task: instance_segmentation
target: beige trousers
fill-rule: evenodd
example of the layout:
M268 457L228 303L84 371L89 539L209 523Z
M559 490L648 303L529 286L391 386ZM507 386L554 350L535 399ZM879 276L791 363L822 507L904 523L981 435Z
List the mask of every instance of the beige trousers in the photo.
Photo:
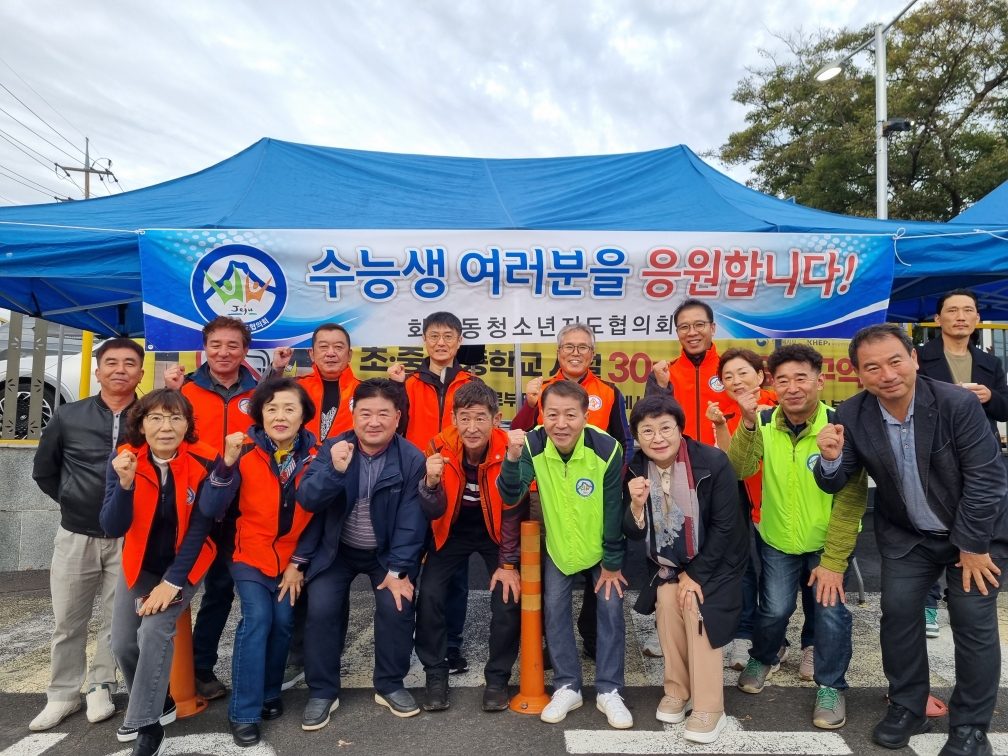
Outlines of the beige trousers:
M121 569L122 539L102 539L71 532L59 527L54 542L55 548L51 568L50 586L55 625L51 643L51 674L46 696L51 703L78 699L86 677L88 688L105 683L116 689L116 667L110 648L110 640L115 590ZM94 597L100 590L102 619L98 635L95 655L88 670L86 651L89 620L92 616Z
M723 658L721 649L712 649L706 632L699 634L699 619L694 596L694 606L684 614L680 609L678 601L679 583L671 582L659 586L656 610L657 630L665 661L664 691L666 695L673 696L686 701L692 698L694 710L700 712L720 712L724 711L723 694Z

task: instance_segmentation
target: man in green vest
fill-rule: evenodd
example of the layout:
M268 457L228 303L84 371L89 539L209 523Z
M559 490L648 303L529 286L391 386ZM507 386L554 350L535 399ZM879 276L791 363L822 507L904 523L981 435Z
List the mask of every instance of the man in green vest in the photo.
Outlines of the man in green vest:
M818 579L832 573L846 574L867 498L867 479L863 471L835 495L825 494L815 482L813 470L820 455L815 436L822 427L833 422L833 411L818 398L826 380L822 374L822 355L807 345L791 344L778 347L766 361L779 401L778 408L757 412L755 397L740 399L742 418L727 452L740 481L754 474L763 460L763 497L759 530L763 543L759 601L749 662L740 676L738 687L746 693L761 693L767 678L779 669L778 653L794 610L803 567L812 573L809 583L816 588L814 679L818 686L812 724L823 729L837 729L845 724L845 676L852 654L852 619L843 592L823 592Z
M555 692L540 717L544 722L559 723L569 711L582 706L582 674L574 633L572 594L576 575L588 569L597 598L596 706L618 730L631 727L634 722L622 699L625 659L625 625L623 611L623 586L627 583L621 571L626 545L622 530L622 449L613 437L588 424L589 394L580 384L567 380L551 382L541 393L543 424L531 431L512 430L497 485L504 504L515 505L526 495L533 480L537 481L546 532L546 556L544 560L544 607L545 631L552 659Z

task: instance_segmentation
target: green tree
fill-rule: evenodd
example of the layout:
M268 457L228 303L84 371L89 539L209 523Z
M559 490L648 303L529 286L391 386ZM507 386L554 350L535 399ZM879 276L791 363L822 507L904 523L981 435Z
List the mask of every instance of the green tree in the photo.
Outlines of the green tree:
M913 131L891 134L889 141L889 207L891 218L947 221L1008 179L1008 0L928 0L905 17L887 33L888 117L903 116L917 121ZM753 173L751 187L816 208L858 216L875 216L875 62L872 48L856 56L841 75L821 84L813 75L825 64L853 50L875 34L872 25L860 30L778 33L786 52L759 51L765 63L749 69L732 98L747 108L746 129L733 133L714 155L727 165L749 165Z

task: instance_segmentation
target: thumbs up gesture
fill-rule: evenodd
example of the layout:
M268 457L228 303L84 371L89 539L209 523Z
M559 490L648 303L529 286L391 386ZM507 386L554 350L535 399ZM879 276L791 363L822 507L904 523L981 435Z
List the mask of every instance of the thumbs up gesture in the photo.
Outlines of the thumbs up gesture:
M834 461L840 457L842 453L844 442L844 429L842 425L834 424L827 424L821 429L817 435L817 444L823 459L830 461Z
M344 441L340 441L331 448L331 458L334 469L340 473L344 473L351 462L353 454L354 448L353 444Z
M132 488L137 468L137 458L133 453L127 450L124 450L113 460L112 465L120 480L120 483L123 489L128 490Z
M516 462L520 459L525 443L526 434L524 430L514 429L508 432L508 447L506 455L511 462Z
M439 452L427 457L426 464L426 485L430 488L436 488L440 482L443 474L445 463L444 458Z
M235 464L240 456L241 449L246 437L245 433L240 431L227 435L225 438L224 463L229 467Z

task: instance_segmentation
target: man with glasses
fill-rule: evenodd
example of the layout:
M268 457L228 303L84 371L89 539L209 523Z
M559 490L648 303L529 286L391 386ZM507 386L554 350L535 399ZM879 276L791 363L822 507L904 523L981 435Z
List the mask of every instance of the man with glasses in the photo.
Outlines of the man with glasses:
M777 408L758 411L756 396L749 394L738 397L742 418L727 453L740 481L756 473L762 460L763 484L760 529L763 545L759 603L750 658L737 683L742 692L760 694L766 681L780 666L779 654L790 618L794 612L803 570L809 570L816 590L814 664L814 679L818 686L812 725L831 730L845 725L845 676L852 654L852 617L844 602L842 587L838 594L824 590L819 578L845 578L867 498L867 480L863 469L833 495L821 491L812 472L819 457L816 434L833 421L834 413L818 398L826 380L822 374L822 355L807 345L793 344L778 347L766 361L780 403Z
M398 362L388 368L389 378L403 385L399 407L401 417L397 432L420 449L426 449L434 437L444 429L452 425L451 416L455 393L461 386L480 379L462 369L457 357L462 341L462 322L452 312L440 311L427 316L422 323L423 341L428 355L417 370L407 375L405 366ZM452 578L445 610L448 633L448 660L451 673L456 674L468 671L468 662L461 652L468 597L468 563L463 563Z
M349 332L340 324L327 321L314 330L308 355L313 365L312 372L296 379L306 390L315 407L314 417L303 427L315 435L317 445L352 428L353 424L352 408L354 391L359 382L350 366L353 352ZM304 678L303 644L307 609L307 598L302 594L295 606L287 666L281 690L290 689ZM264 379L275 373L282 374L291 361L293 350L288 347L278 347L274 351L270 369ZM349 620L349 604L340 624L341 636L345 639Z
M556 375L550 379L534 378L526 385L526 401L511 422L511 428L528 431L543 423L543 414L540 399L545 388L557 381L569 380L579 384L588 392L588 423L605 431L619 443L625 459L630 445L630 435L624 397L614 384L600 379L590 369L595 356L595 340L591 328L584 324L575 322L561 328L557 336L558 345L557 356L559 368ZM577 626L583 641L585 655L592 659L596 658L596 595L588 588L590 576L585 570L586 588ZM532 516L542 522L542 512L537 491L532 491L530 502Z
M724 388L718 376L719 355L712 341L716 330L713 311L708 303L692 298L683 301L674 311L673 319L682 349L681 357L671 361L661 360L655 363L645 388L645 395L664 393L674 396L683 408L686 418L685 434L698 441L716 446L714 426L705 416L710 403L719 404L724 397Z

